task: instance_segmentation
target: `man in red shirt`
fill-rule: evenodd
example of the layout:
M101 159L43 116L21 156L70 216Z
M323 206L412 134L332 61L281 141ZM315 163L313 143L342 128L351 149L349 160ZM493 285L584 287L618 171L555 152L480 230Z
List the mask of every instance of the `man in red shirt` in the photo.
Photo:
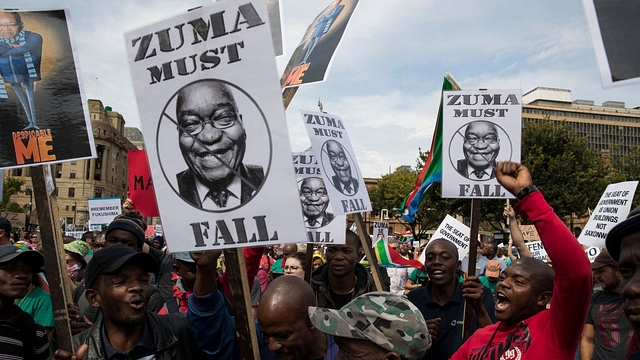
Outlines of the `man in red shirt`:
M549 257L554 263L555 274L544 262L531 258L522 258L515 261L501 274L495 293L496 301L495 312L498 323L477 330L450 359L494 360L505 359L540 359L569 360L574 358L590 302L592 287L592 276L589 261L582 248L568 228L555 214L533 183L528 168L518 163L500 162L495 169L496 178L505 189L516 195L519 201L514 208L520 214L528 217L535 225ZM550 310L545 309L550 302Z

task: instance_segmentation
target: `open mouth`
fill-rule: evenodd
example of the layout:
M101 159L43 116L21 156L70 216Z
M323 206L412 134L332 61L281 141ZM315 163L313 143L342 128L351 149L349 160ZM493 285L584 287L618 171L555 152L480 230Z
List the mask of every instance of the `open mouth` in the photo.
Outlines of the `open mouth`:
M144 308L145 304L144 298L140 297L136 297L138 298L131 299L129 303L130 303L131 308L132 308L135 310L141 310Z
M495 296L495 308L496 312L502 312L507 310L510 306L510 299L503 293L499 291L496 291Z
M444 276L445 275L445 271L441 270L433 270L432 273L432 279L442 279Z

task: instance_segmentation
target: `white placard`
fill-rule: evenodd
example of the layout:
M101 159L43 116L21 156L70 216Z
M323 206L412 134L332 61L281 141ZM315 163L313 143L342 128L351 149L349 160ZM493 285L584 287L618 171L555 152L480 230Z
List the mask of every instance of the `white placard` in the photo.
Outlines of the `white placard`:
M458 250L458 259L462 260L468 255L470 240L470 228L453 217L448 214L441 223L432 237L432 240L443 238L452 242ZM420 261L424 264L426 259L426 251L423 251L420 257Z
M537 240L539 241L535 241L527 242L526 245L531 253L533 258L546 262L548 261L548 258L547 253L542 242L543 241Z
M120 198L88 198L89 220L91 225L107 225L118 215L122 213L121 207Z
M596 257L601 253L602 249L598 247L594 246L589 246L585 251L586 254L589 259L589 260L592 264L594 262Z
M302 117L311 141L314 153L317 159L322 176L327 187L333 206L334 214L345 214L372 211L370 199L347 132L342 119L336 115L319 112L301 110Z
M626 219L630 211L638 181L629 181L608 185L578 239L581 244L603 248L605 247L605 239L610 230L618 223Z
M514 198L511 194L500 185L496 179L493 169L499 161L507 161L520 162L522 109L522 91L518 90L510 90L445 91L443 97L443 163L442 198Z
M299 242L305 235L291 156L291 151L265 1L227 0L207 5L125 34L132 76L160 214L164 221L163 231L171 251L177 252Z
M374 244L373 247L375 247L375 243L381 238L389 240L388 239L388 233L389 223L387 222L380 222L374 221L373 232L373 236L372 243Z
M307 235L307 242L322 243L331 243L344 244L346 232L346 215L335 215L332 210L333 203L330 199L329 194L317 163L315 155L311 152L301 152L299 153L293 153L293 162L298 182L298 188L303 217Z

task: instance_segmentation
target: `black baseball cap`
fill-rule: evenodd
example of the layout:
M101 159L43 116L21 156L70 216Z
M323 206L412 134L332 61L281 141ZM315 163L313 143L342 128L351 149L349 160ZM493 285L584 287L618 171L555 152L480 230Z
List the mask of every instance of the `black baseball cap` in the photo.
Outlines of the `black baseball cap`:
M137 252L129 247L121 244L115 244L106 247L95 253L87 266L85 274L85 284L87 288L90 288L98 277L102 274L107 274L115 272L127 263L132 261L143 268L147 272L157 272L158 264L151 254L141 252Z
M8 235L10 232L11 234L12 226L9 220L4 217L1 217L0 215L0 229L4 230L7 234Z
M44 257L39 252L31 250L24 250L23 248L11 245L0 245L0 263L5 263L13 260L19 257L20 258L25 260L29 264L36 269L42 268L44 264Z
M640 205L630 212L628 218L618 224L610 230L606 237L605 244L610 255L614 260L619 261L620 253L620 249L622 238L631 233L640 232Z

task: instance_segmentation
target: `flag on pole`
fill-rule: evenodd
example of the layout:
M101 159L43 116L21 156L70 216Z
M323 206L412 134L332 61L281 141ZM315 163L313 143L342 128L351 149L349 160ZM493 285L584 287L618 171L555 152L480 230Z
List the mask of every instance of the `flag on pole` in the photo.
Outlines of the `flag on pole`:
M404 220L410 222L415 222L415 215L418 210L420 204L424 198L427 189L434 183L442 180L442 143L443 99L441 94L441 100L431 146L428 156L422 169L416 181L416 186L403 202L400 208L401 213ZM441 91L454 90L460 89L455 80L449 73L446 73Z
M386 239L381 237L375 244L374 248L379 265L387 267L407 267L422 268L423 264L417 260L410 260L403 257L396 251L389 247Z

